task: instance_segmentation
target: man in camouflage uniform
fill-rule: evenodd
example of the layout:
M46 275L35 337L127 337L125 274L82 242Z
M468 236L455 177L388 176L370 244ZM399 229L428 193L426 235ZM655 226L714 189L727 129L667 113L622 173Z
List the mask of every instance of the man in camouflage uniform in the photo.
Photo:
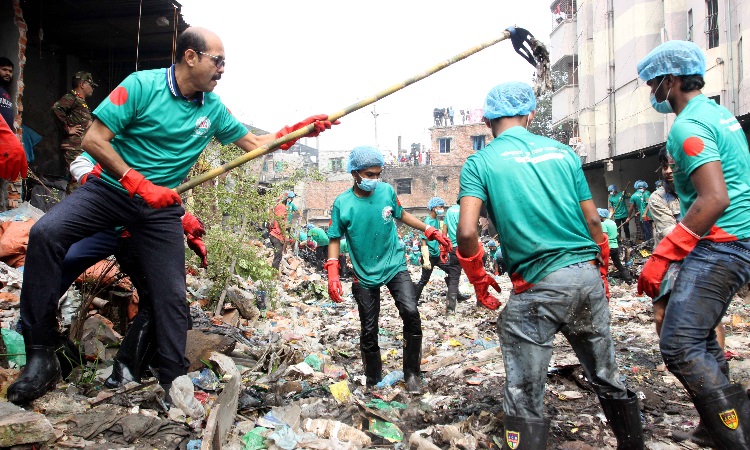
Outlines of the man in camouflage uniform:
M92 114L85 100L93 94L93 89L97 86L93 81L91 74L87 72L79 71L74 76L72 80L72 89L53 105L52 110L62 126L63 136L60 148L64 155L68 167L82 152L81 144L85 133L92 123ZM74 177L70 176L67 190L70 194L78 185Z

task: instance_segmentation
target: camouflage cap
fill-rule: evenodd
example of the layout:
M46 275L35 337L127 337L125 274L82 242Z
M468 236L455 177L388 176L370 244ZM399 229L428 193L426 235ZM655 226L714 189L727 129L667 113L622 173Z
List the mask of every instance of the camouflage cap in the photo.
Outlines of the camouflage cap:
M74 78L79 79L83 81L90 82L91 86L96 87L98 86L93 80L91 73L82 71L78 71L74 76Z

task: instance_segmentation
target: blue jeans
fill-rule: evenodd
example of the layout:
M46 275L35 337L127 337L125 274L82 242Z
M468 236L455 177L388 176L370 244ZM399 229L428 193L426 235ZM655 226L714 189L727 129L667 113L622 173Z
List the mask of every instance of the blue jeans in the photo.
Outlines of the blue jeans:
M702 240L686 257L678 274L665 312L660 341L660 350L666 366L682 383L690 395L694 397L727 387L731 384L721 370L726 363L725 356L717 341L714 329L720 322L736 292L750 281L750 238L740 241L717 243Z
M615 359L614 344L611 336L609 308L598 266L585 262L558 269L521 294L512 293L506 307L502 310L498 324L506 375L503 408L506 415L539 419L543 418L543 401L547 372L553 349L554 336L559 330L566 337L583 367L597 394L608 399L627 399L626 387L620 382Z
M44 215L31 229L20 301L21 319L24 329L56 323L56 313L65 256L71 246L82 239L117 226L125 226L132 236L131 240L143 278L144 284L151 296L156 324L161 383L169 383L178 376L185 374L188 366L185 355L189 310L186 297L184 240L181 221L184 210L181 206L175 205L160 209L152 209L139 197L133 198L98 179L92 179L83 185Z

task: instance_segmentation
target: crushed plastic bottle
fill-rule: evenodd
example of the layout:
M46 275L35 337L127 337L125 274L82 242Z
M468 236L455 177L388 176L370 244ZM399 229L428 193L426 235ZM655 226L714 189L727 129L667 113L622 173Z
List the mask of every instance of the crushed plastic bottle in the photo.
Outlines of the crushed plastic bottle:
M403 380L404 376L403 372L399 370L394 370L396 371L391 372L384 377L378 384L377 382L377 387L381 389L392 386L399 381Z

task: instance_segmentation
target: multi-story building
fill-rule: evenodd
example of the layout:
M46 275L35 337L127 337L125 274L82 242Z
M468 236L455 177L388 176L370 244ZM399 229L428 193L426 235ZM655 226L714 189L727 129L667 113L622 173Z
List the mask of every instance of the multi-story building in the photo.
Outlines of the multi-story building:
M750 83L744 75L750 71L747 61L750 57L742 42L750 39L750 6L739 0L554 0L550 6L554 22L551 34L550 57L553 70L562 73L563 84L557 86L552 98L552 118L555 126L563 126L573 130L586 149L588 156L584 169L597 205L606 205L606 185L615 183L621 188L641 178L651 185L659 178L657 152L665 142L675 116L657 113L650 105L649 96L650 88L638 77L636 65L647 53L663 42L676 39L693 41L705 51L707 63L703 93L734 113L748 133L750 114Z

